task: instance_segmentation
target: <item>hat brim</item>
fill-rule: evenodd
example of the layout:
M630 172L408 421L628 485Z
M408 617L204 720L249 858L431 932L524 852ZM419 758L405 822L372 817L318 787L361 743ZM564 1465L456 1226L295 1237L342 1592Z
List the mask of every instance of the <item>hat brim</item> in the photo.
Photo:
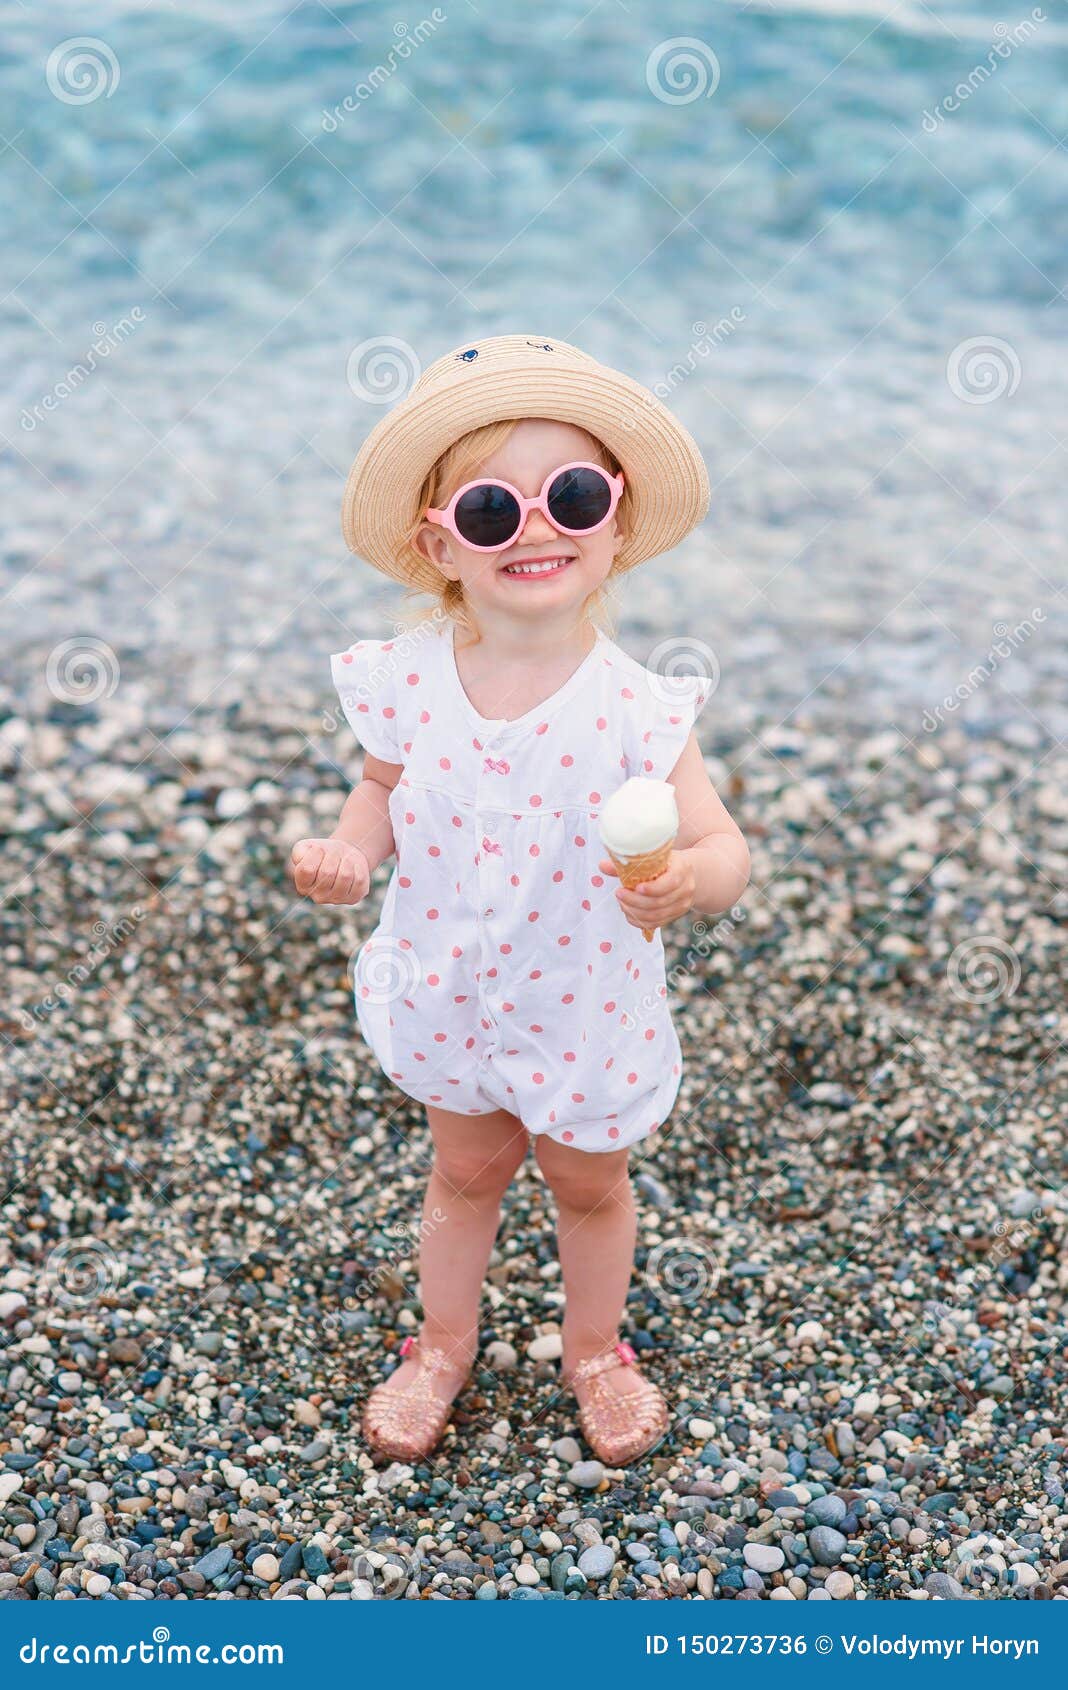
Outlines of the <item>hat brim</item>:
M650 391L628 377L594 361L551 369L500 360L460 384L443 384L427 392L415 390L372 429L347 477L342 504L342 533L349 548L388 575L418 587L435 589L441 580L430 564L417 571L405 545L419 517L418 496L428 473L447 448L471 430L498 420L543 417L579 426L601 441L619 462L629 489L627 531L616 559L616 569L625 571L677 544L706 514L710 496L706 465L690 433Z

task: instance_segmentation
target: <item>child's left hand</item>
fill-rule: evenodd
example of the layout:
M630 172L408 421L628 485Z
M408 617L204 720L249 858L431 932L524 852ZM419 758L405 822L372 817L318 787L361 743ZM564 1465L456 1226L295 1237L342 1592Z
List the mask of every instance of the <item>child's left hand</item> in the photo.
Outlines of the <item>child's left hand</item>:
M694 871L688 852L672 851L667 869L654 879L631 889L620 887L615 894L628 923L639 929L654 929L685 915L693 908L696 887ZM606 858L598 865L603 874L618 878L618 872L611 860Z

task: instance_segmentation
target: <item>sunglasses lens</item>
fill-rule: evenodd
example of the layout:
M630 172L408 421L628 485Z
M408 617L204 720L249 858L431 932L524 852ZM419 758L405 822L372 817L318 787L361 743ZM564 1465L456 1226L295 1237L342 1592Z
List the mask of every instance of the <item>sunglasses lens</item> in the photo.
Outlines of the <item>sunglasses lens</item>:
M515 537L520 525L520 511L514 495L498 484L486 483L468 489L457 502L454 512L456 528L464 541L474 547L496 548L505 546Z
M577 532L592 529L604 520L610 510L612 491L611 486L605 474L595 469L581 467L565 470L553 481L548 494L548 507L554 523L563 529Z

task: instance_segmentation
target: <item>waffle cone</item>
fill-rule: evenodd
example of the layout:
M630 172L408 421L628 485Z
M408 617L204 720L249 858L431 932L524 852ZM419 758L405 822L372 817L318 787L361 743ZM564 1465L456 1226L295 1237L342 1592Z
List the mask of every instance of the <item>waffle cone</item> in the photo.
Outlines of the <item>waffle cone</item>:
M628 889L656 878L666 871L675 842L673 837L653 851L636 856L624 857L609 851L608 855L616 868L622 885ZM652 942L654 930L642 929L645 941Z

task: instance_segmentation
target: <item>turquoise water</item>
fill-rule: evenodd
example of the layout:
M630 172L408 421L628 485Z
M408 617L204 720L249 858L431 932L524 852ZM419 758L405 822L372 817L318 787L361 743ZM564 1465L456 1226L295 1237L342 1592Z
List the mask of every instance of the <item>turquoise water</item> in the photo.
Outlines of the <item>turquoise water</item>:
M317 664L340 630L381 622L391 603L377 579L345 556L337 532L338 485L361 438L383 412L345 380L350 353L365 340L401 340L423 364L458 340L519 327L574 340L663 390L703 444L716 493L707 526L683 550L649 568L624 608L632 645L684 622L715 645L742 694L823 686L826 673L918 699L987 647L994 623L1043 606L1047 620L1013 686L1038 684L1062 624L1063 371L1068 197L1068 21L1060 5L1017 40L997 32L1030 17L981 0L958 4L616 5L457 2L440 7L97 4L92 11L0 5L3 266L5 627L23 639L93 632L134 651L194 652L222 668L251 643ZM57 98L47 61L60 42L87 34L102 93L90 100ZM985 403L955 391L946 369L963 343L994 340L992 377L958 355L958 383L991 379L1004 390ZM695 36L696 99L685 81L649 87L671 40ZM942 104L971 75L954 112Z

